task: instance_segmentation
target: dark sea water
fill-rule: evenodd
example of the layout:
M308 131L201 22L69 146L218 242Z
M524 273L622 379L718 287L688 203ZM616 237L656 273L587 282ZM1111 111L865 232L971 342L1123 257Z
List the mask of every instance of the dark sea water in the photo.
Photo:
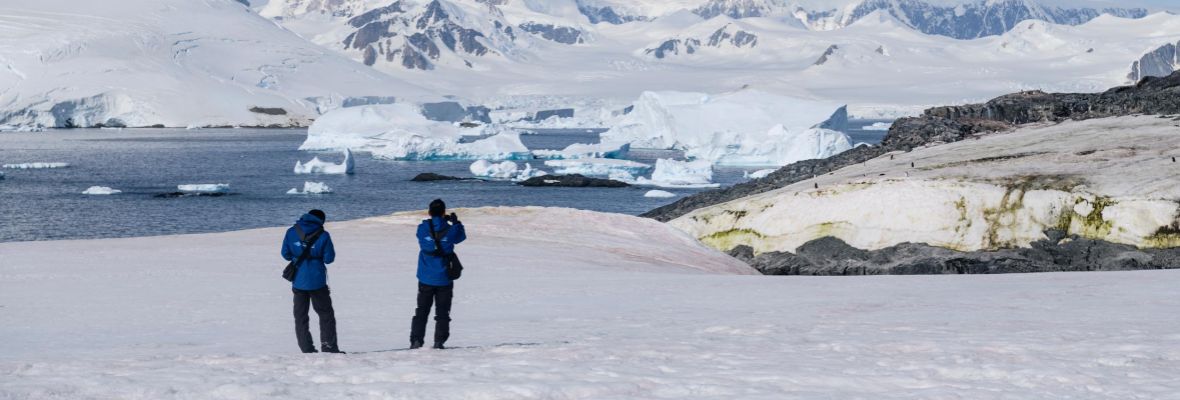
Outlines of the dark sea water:
M0 164L39 162L68 162L69 168L33 170L2 169L6 178L0 181L0 242L156 235L210 232L288 225L310 208L324 209L331 220L345 220L424 208L433 198L443 198L452 208L487 206L559 206L636 215L700 190L696 189L664 189L677 194L677 198L659 199L642 197L650 188L528 188L508 182L473 181L420 183L408 181L423 171L468 178L470 161L405 162L374 160L366 154L357 154L355 175L295 175L292 168L297 160L310 160L314 155L338 163L343 157L337 153L310 153L296 150L305 137L305 130L227 129L182 130L178 129L136 129L114 130L87 129L0 134ZM559 149L573 143L596 143L598 131L572 130L549 130L521 137L531 149ZM229 183L230 195L219 197L156 198L157 194L175 192L178 184ZM287 195L288 189L302 188L304 181L324 182L335 191L330 195ZM713 180L726 186L743 181L742 172L756 169L718 167ZM673 152L635 150L631 158L644 163L677 155ZM105 186L124 191L118 195L100 196L80 194L90 186Z

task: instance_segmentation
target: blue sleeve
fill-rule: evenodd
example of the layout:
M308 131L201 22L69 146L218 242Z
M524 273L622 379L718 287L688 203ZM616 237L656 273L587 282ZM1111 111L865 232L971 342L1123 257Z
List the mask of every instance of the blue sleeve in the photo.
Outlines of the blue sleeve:
M461 243L466 239L465 228L461 223L452 225L448 233L450 237L450 242L452 245Z
M282 242L281 254L284 259L288 261L293 261L294 256L290 250L289 242L291 239L291 232L289 228L286 233Z
M334 262L335 255L334 246L331 238L329 233L325 231L322 235L324 236L323 243L321 250L321 255L323 259L324 264L330 264Z
M416 233L418 241L419 242L421 251L426 252L432 252L436 249L433 241L429 240L429 231L425 224L420 224Z

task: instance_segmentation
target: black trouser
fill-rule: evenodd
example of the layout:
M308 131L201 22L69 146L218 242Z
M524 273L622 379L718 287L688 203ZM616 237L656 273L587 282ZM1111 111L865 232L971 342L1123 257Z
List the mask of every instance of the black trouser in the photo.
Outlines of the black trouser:
M443 286L433 286L419 283L416 312L413 318L410 338L411 342L424 342L425 331L432 303L437 303L435 314L436 328L435 326L434 340L436 344L444 344L449 337L450 312L453 295L453 285Z
M336 323L329 288L326 286L320 289L308 291L292 288L294 304L295 329L299 347L305 353L316 352L309 328L309 302L312 306L319 318L321 345L321 350L327 352L338 351L336 332Z

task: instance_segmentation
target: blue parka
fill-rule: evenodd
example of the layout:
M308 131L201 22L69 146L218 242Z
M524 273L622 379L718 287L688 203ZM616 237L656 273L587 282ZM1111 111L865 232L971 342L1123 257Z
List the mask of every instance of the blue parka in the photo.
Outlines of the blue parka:
M311 252L305 261L300 265L294 281L291 284L294 289L306 290L316 290L327 286L327 274L326 265L334 262L335 252L329 232L324 231L311 246ZM302 243L298 234L293 226L287 230L282 246L281 253L284 259L290 261L296 259L303 252ZM324 220L310 214L304 214L296 223L308 237L323 229Z
M466 239L465 229L461 223L449 224L441 217L433 217L429 220L424 220L418 227L416 235L420 246L420 251L418 260L417 279L424 284L434 286L447 286L453 284L445 269L443 258L434 256L435 244L430 232L430 228L426 223L433 223L436 233L444 229L448 229L445 235L441 236L440 245L444 253L449 254L454 253L454 246Z

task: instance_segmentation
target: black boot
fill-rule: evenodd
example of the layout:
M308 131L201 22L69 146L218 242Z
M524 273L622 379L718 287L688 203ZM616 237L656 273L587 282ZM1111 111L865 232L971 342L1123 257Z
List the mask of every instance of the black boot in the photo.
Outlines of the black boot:
M440 342L436 342L433 346L433 349L445 349L445 348L444 344Z
M417 349L423 347L424 343L423 341L417 340L415 341L411 341L410 348L411 349Z

